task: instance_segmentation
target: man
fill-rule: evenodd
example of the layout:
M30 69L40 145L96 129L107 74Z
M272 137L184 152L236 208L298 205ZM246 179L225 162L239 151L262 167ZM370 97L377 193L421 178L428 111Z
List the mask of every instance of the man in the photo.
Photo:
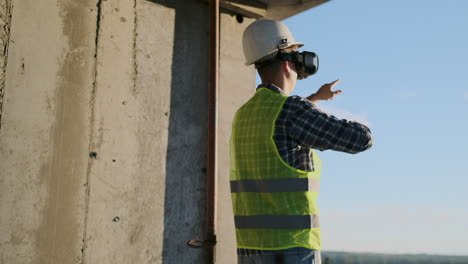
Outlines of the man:
M351 153L358 153L371 147L372 141L370 130L365 126L356 122L338 119L319 110L315 104L319 101L332 99L342 91L331 91L338 81L323 85L316 93L306 98L287 95L295 89L296 80L306 78L318 70L318 59L314 52L297 52L303 44L295 41L288 28L279 21L263 19L253 23L246 28L243 37L243 47L247 64L255 64L262 81L253 97L238 110L233 121L231 141L231 175L230 180L238 250L238 263L320 263L321 236L317 205L317 200L321 166L321 162L314 149L323 150L328 149Z

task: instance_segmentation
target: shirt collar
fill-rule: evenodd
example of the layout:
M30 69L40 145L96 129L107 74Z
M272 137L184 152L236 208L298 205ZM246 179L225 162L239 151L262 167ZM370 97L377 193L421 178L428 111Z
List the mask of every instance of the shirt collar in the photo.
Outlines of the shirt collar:
M256 89L257 90L261 88L266 88L274 92L280 93L284 95L287 95L282 89L275 85L271 83L263 83L259 85L258 85Z

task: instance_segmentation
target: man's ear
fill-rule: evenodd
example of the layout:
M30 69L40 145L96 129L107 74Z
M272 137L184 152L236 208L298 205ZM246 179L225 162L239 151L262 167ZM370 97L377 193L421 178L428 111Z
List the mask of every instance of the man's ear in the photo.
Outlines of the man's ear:
M292 67L289 61L281 61L282 66L281 64L282 71L286 73L290 73L293 69L290 67Z

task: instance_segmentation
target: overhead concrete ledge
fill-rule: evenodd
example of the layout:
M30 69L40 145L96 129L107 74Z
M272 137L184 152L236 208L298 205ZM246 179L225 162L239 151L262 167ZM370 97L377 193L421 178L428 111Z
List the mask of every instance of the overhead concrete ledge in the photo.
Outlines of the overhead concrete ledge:
M263 18L269 18L277 20L282 20L312 8L329 1L330 0L249 0L220 0L220 7L225 13L238 14L246 17L258 19ZM201 0L207 3L209 0Z
M278 20L282 20L290 17L322 4L330 0L268 0L268 6L267 11L266 18L269 18Z

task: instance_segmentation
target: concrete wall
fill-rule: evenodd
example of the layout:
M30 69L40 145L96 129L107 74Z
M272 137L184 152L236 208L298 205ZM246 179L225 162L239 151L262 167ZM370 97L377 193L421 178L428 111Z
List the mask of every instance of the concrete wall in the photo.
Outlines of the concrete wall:
M206 5L197 1L102 1L102 13L98 47L96 86L96 105L93 149L98 155L91 168L91 184L85 256L86 263L159 263L163 259L168 263L202 263L206 256L206 251L189 249L186 245L187 240L200 237L204 234L204 216L206 169L207 63L207 37L208 23Z
M230 170L229 147L229 141L231 134L231 124L236 110L253 95L256 87L255 82L255 70L253 66L246 67L242 49L242 33L247 26L255 20L244 18L243 23L239 23L235 18L226 14L221 15L220 50L220 66L219 109L218 164L218 192L217 209L218 243L216 247L216 263L231 264L237 263L235 232L234 227L234 220L230 196L229 175Z
M4 27L0 34L4 48L1 54L0 93L0 263L206 263L206 250L187 248L186 240L204 237L206 184L208 7L203 1L171 0L60 0L0 0L0 19ZM229 192L229 160L228 143L233 112L253 93L255 77L253 68L244 67L240 40L243 30L251 20L240 23L231 15L223 14L221 20L219 128L218 233L219 242L216 252L217 263L235 263L235 242Z
M92 96L93 92L96 20L96 6L94 1L58 1L53 0L31 1L13 1L11 27L9 39L7 63L1 118L0 143L0 225L1 263L75 263L81 259L82 238L85 231L84 217L86 213L88 173L89 160L88 151L91 136Z

